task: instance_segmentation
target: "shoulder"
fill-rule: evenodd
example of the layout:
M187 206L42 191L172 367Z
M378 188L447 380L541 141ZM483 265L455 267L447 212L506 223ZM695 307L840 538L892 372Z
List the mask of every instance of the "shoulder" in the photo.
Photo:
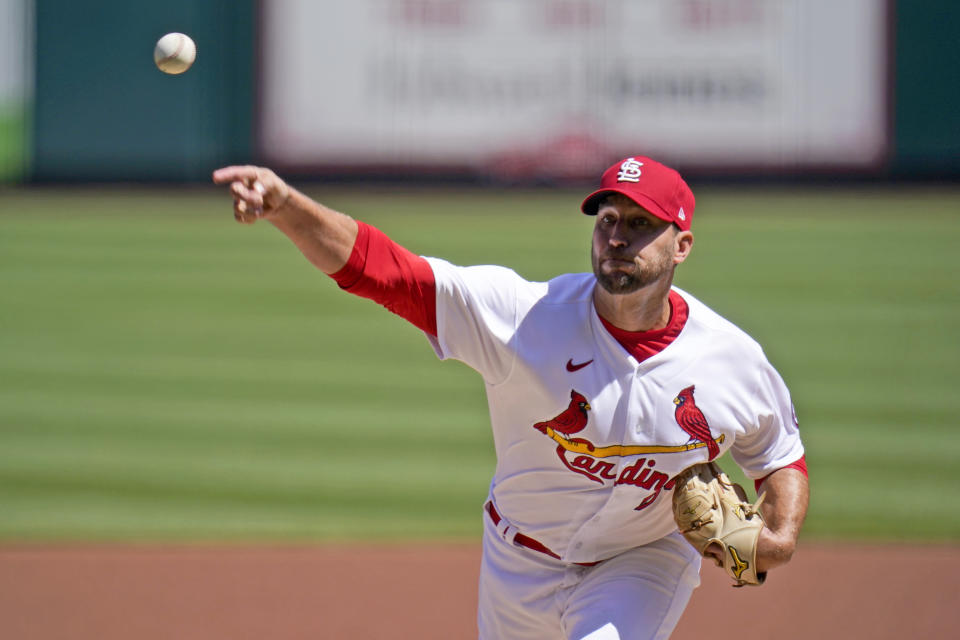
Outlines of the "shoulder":
M579 303L592 300L593 289L596 282L595 276L590 273L571 273L558 276L545 283L544 302L556 304Z
M590 299L594 280L593 275L588 273L564 274L545 282L531 281L525 279L510 268L494 265L457 266L443 259L425 258L432 268L438 287L453 290L457 289L511 291L519 300L526 300L532 303L562 304L568 302L577 302Z
M463 266L456 265L444 259L432 257L424 257L438 278L457 279L524 281L516 272L509 268L496 265L485 265Z
M459 266L442 259L429 257L426 259L434 274L438 294L460 292L464 294L471 292L482 296L484 291L497 291L501 293L526 288L533 284L528 282L522 278L513 270L505 267L493 265Z
M674 291L680 295L688 305L688 316L685 330L693 337L699 338L716 348L735 352L741 356L747 356L753 359L766 360L762 347L756 340L739 327L684 290L674 287Z

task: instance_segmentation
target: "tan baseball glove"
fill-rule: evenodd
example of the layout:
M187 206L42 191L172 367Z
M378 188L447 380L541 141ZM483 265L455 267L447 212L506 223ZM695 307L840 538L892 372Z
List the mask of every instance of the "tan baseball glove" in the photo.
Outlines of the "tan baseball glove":
M755 504L750 504L742 487L731 482L729 478L715 462L695 464L676 476L673 497L673 513L680 532L703 556L710 544L717 543L722 549L723 561L715 560L735 582L737 586L763 584L766 574L758 574L756 570L757 543L764 522L758 510L764 496L760 497Z

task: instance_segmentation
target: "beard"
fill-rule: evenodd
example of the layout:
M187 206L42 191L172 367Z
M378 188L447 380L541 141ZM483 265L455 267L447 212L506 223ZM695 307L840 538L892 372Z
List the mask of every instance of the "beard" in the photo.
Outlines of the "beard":
M592 265L594 274L601 287L609 293L617 295L629 294L639 290L663 278L665 274L672 274L673 266L673 260L672 247L667 247L649 260L642 262L633 260L634 269L628 272L616 270L610 273L603 272L600 266L600 258L592 251ZM614 254L607 254L604 259L611 258L628 260L628 257Z

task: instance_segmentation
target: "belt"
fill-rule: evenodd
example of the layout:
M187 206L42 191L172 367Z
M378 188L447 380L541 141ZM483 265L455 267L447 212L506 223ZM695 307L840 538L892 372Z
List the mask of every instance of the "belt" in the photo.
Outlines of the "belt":
M538 552L549 556L558 560L563 560L560 556L535 539L518 532L513 537L513 542L518 545ZM499 527L502 518L493 505L492 501L487 501L485 507L494 525ZM600 564L600 560L596 562L579 563L572 563L574 564L588 567ZM504 539L508 539L507 531L512 527L508 524L500 534Z

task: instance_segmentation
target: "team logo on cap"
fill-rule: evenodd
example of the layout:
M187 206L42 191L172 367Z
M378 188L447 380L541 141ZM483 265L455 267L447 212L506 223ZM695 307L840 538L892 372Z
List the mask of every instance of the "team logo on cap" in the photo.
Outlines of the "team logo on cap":
M679 220L684 221L686 220L686 215L682 207L681 207L678 212L677 217Z
M641 175L641 168L644 164L632 157L625 160L621 165L617 177L618 182L638 182Z

